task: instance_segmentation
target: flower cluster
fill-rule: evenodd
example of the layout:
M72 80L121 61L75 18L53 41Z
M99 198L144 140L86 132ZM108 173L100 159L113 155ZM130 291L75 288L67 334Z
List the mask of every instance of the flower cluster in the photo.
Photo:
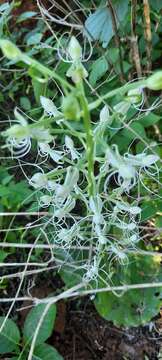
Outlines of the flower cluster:
M142 98L142 90L138 88L128 92L126 97L112 108L106 103L100 112L98 122L92 126L88 123L85 135L82 124L78 128L72 125L68 120L80 120L83 116L80 102L74 91L63 98L61 111L56 106L53 101L45 96L41 96L40 101L42 108L42 115L40 120L31 122L25 115L16 108L14 124L2 134L6 139L6 144L12 155L20 161L31 149L33 140L36 145L36 160L34 164L34 173L26 177L37 196L39 207L49 212L49 217L42 219L49 241L59 246L64 252L55 252L57 261L57 256L65 262L73 263L72 248L75 248L75 261L78 261L83 272L83 279L87 282L100 279L103 273L107 275L106 282L110 282L113 271L113 264L117 261L124 265L128 262L127 252L135 250L141 238L139 225L142 211L140 204L140 195L136 200L134 193L140 185L145 186L145 178L158 176L158 166L159 156L153 153L147 148L135 156L131 151L121 154L117 145L108 145L105 136L106 131L111 125L115 116L118 115L124 119L130 107L138 105ZM68 49L68 54L72 63L66 75L72 79L78 91L77 84L89 75L82 64L82 50L77 40L72 36ZM93 186L89 192L89 180L94 179ZM109 259L109 270L106 266L105 258ZM95 175L95 160L98 166L97 175ZM58 133L62 133L61 142L59 137ZM87 107L85 113L90 109L85 101ZM89 153L93 158L89 157Z

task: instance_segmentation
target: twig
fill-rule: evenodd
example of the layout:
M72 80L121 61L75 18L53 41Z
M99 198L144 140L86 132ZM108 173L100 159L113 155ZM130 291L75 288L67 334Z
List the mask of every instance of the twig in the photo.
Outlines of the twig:
M82 283L75 286L70 289L69 289L58 295L53 298L52 303L49 298L49 301L46 306L39 321L38 322L33 338L30 349L28 357L28 360L32 360L35 346L36 342L39 332L41 326L48 311L51 305L55 303L61 299L65 298L71 295L74 291L79 289L83 287L86 284L82 284Z
M132 56L135 66L138 77L141 78L142 76L142 71L140 59L138 44L138 39L136 33L136 14L137 0L132 0L131 15L131 35L130 39L132 54Z
M124 83L124 74L123 63L122 54L120 38L118 34L118 30L116 16L114 8L111 0L108 0L108 4L110 12L112 22L113 32L114 30L115 42L116 46L119 51L119 58L120 70L120 74L119 74L121 82Z
M49 216L49 213L47 212L0 212L0 217L3 216L3 217L6 216Z
M128 284L117 286L110 286L103 288L94 289L88 290L78 291L71 293L67 294L66 297L67 298L90 295L105 292L110 292L121 291L125 292L129 290L144 289L160 287L162 287L162 282L155 282L151 283L142 283L127 285ZM56 301L56 297L52 298L47 298L41 299L36 301L37 304L44 303L49 303L50 301L50 304ZM59 295L63 295L65 293L63 293ZM60 298L64 298L64 296ZM60 299L57 300L58 302Z
M87 290L79 291L74 291L74 292L70 289L62 293L57 296L48 298L41 299L29 297L25 297L9 298L0 298L0 302L4 303L7 302L12 302L15 300L17 301L15 302L32 301L37 305L41 303L46 303L49 305L55 303L64 298L69 298L79 296L83 296L95 294L105 292L119 291L123 291L125 292L129 290L143 289L154 288L162 287L162 282L157 282L152 283L144 283L128 285L112 286L113 287L110 286L103 288ZM83 285L79 284L78 287L82 287L86 285L85 284Z
M145 29L144 33L146 41L146 45L147 61L147 71L150 72L152 67L152 59L151 55L152 49L152 38L151 27L150 14L150 10L149 1L147 0L143 0L143 12L145 25Z

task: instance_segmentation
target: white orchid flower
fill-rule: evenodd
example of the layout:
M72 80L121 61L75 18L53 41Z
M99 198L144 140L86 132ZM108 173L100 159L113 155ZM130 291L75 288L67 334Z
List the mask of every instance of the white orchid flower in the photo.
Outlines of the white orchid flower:
M71 196L69 196L66 201L63 205L60 206L62 207L57 208L54 213L54 217L56 217L60 219L61 219L67 216L75 206L76 204L75 198L74 200Z
M79 158L79 154L76 150L74 146L74 142L73 141L70 137L66 135L65 138L65 145L66 147L70 152L72 160L78 159Z
M52 201L52 196L48 195L44 195L40 197L39 203L41 207L47 207L51 205Z
M57 184L55 191L55 197L57 202L62 204L69 195L75 187L77 184L79 177L79 172L77 168L69 167L67 168L67 172L64 183L63 185Z
M116 201L116 207L115 205L114 210L118 212L118 211L122 211L130 213L132 215L137 215L141 213L141 208L139 206L135 206L122 202Z
M129 191L136 183L140 169L144 169L146 167L150 167L156 163L159 159L159 155L146 155L144 152L140 154L136 155L129 154L125 154L122 157L119 153L117 145L114 145L114 150L112 150L109 146L106 152L106 165L111 165L111 167L115 169L114 170L108 177L105 183L105 190L110 177L114 174L118 172L118 184L123 188L121 189Z
M40 102L44 110L47 115L55 117L59 117L59 116L63 118L63 114L59 111L52 100L44 96L40 96Z
M29 184L32 186L36 189L40 189L55 190L55 189L57 185L55 181L51 180L49 180L47 175L43 173L36 173L36 175L35 173L29 181Z
M40 155L43 156L49 155L52 159L53 161L57 163L61 163L61 161L64 155L64 152L62 151L51 149L49 144L45 143L43 143L39 142L38 144L40 152Z

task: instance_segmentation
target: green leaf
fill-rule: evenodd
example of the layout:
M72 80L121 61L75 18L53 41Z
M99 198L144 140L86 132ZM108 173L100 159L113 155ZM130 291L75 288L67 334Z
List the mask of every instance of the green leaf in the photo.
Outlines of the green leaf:
M58 352L55 348L45 343L42 344L36 347L34 353L33 360L63 360L63 358Z
M161 303L161 294L162 288L149 288L147 289L135 289L126 291L123 295L117 296L111 292L103 292L96 295L95 304L97 310L101 316L108 320L113 322L116 326L136 326L143 325L149 322L159 311ZM120 265L116 266L115 273L111 280L112 285L135 284L151 283L155 281L158 282L161 276L160 271L160 264L157 258L151 258L151 262L149 257L135 256L129 257L129 264L125 266Z
M137 138L138 139L139 137L146 138L146 135L144 127L139 123L135 122L133 122L129 127L129 129L126 129L126 127L123 131L122 129L121 135L125 137L131 141L132 140ZM133 131L130 130L132 129Z
M162 228L162 216L160 215L161 216L157 216L155 220L155 224L157 228Z
M161 10L162 8L162 2L159 0L150 0L150 7L151 5L153 9L157 11Z
M31 189L29 189L27 184L25 181L21 181L21 182L14 184L16 183L11 182L8 186L4 186L0 185L0 197L2 197L1 203L2 202L6 207L8 204L8 208L10 208L14 209L15 207L16 206L21 204L22 202L26 204L30 203L32 201L32 197L33 193Z
M31 104L29 99L25 96L21 97L20 98L20 105L23 109L27 111L31 109Z
M29 19L37 15L37 12L33 11L27 11L23 13L18 17L17 21L18 23Z
M17 326L11 319L7 319L4 327L1 333L0 334L0 354L8 353L11 352L16 349L19 344L20 340L20 334L19 330ZM1 326L3 322L5 319L6 318L2 316L1 318L0 316L0 326Z
M151 126L156 123L160 120L160 116L157 115L152 113L148 113L150 114L146 115L139 119L140 124L144 127L147 127Z
M88 17L85 23L86 35L92 40L98 40L103 43L102 44L103 47L107 47L108 44L112 38L114 34L114 33L111 14L107 5L106 1L104 6L100 7L92 14ZM127 13L128 9L128 0L115 0L117 1L113 2L113 7L116 15L117 23L117 27L119 27L121 21L123 21Z
M10 254L6 252L7 251L1 250L0 251L0 262L2 262L6 259L5 258Z
M40 96L45 96L46 92L47 84L47 79L43 78L42 79L42 75L38 70L31 67L30 67L28 71L29 75L31 76L33 89L34 90L34 94L36 102L40 105Z
M95 86L97 81L101 79L103 75L107 72L108 68L108 63L105 57L101 57L95 61L92 66L92 69L90 73L89 80L92 86Z
M149 219L150 218L151 218L156 215L157 209L157 207L156 202L146 201L142 203L141 207L142 211L141 216L141 221L145 221Z
M30 311L27 316L24 324L23 333L24 340L29 344L32 340L39 321L47 304L39 304ZM55 304L52 304L49 309L40 328L36 342L36 345L40 344L47 340L50 336L52 332L54 325L56 314L56 308Z
M28 46L33 45L35 45L39 44L43 36L43 34L38 32L39 33L31 34L27 39L27 44Z

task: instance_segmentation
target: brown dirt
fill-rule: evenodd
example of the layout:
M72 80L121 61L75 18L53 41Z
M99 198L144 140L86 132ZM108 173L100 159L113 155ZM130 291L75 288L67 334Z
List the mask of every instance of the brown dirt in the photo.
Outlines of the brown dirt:
M160 331L159 334L154 330L149 330L149 326L126 329L117 328L111 323L101 318L97 313L90 300L84 300L77 306L77 301L72 301L66 306L62 303L58 311L58 316L59 322L57 321L53 335L50 340L51 345L55 346L63 356L65 360L143 360L148 359L153 360L158 359L158 354L160 346L162 342L160 338Z

